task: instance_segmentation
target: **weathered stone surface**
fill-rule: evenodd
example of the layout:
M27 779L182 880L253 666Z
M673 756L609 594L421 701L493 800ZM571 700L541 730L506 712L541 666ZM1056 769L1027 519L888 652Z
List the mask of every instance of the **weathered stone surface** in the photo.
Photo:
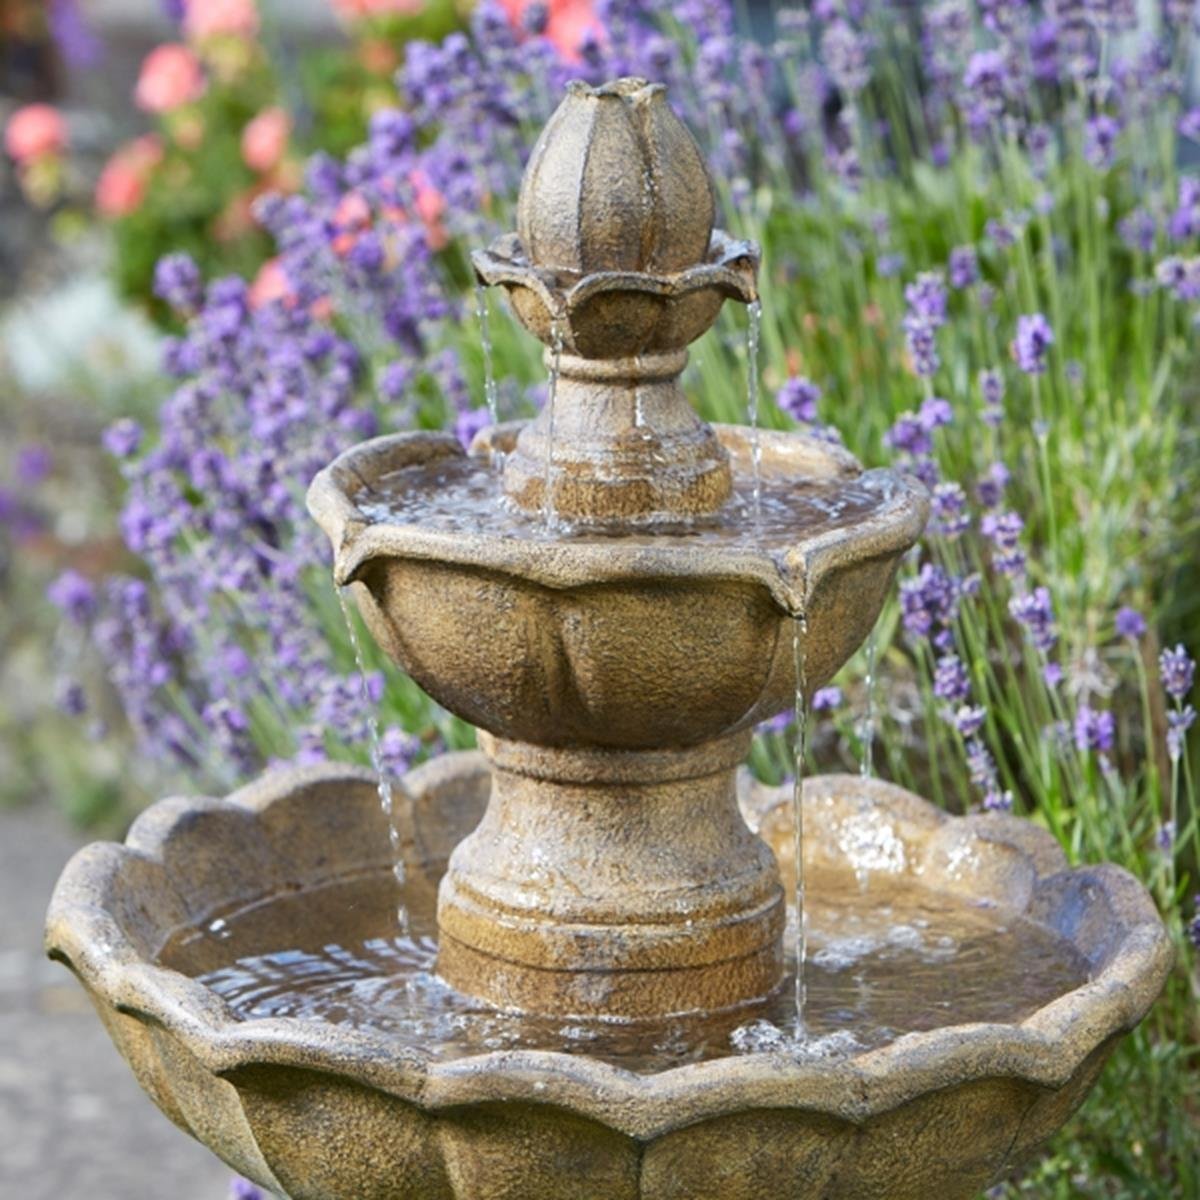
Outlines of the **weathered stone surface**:
M452 438L427 433L380 439L349 450L313 482L309 505L335 547L335 578L351 583L361 612L379 646L441 704L496 737L485 744L502 750L485 830L458 850L441 893L442 973L460 989L497 1003L574 1016L604 1008L613 1016L638 1017L703 1007L726 1008L768 994L782 978L780 893L772 861L763 859L735 811L734 776L754 724L795 703L797 634L810 693L833 675L873 626L899 561L923 526L928 502L920 485L889 472L864 472L849 454L798 433L760 435L762 476L878 488L879 501L854 520L797 533L783 551L746 539L521 539L485 529L451 534L369 516L379 480L394 480L404 468L463 454ZM748 431L723 426L716 432L743 465L752 453ZM559 881L583 877L594 903L583 907Z
M171 801L148 817L137 847L97 847L77 856L59 884L48 919L47 944L84 982L142 1083L168 1115L240 1170L297 1200L500 1200L593 1196L607 1200L754 1200L765 1195L817 1200L966 1200L1015 1166L1068 1117L1089 1089L1116 1040L1146 1013L1171 966L1171 947L1147 893L1116 868L1069 870L1050 836L1008 816L955 819L887 783L834 776L806 782L807 865L829 884L867 870L873 889L917 877L925 886L969 892L1012 912L1032 914L1071 940L1092 964L1092 979L1014 1025L947 1026L840 1060L803 1059L781 1052L743 1055L638 1076L583 1055L515 1050L441 1063L392 1052L385 1035L293 1019L239 1020L204 986L153 961L183 906L167 862L191 861L189 912L195 915L283 887L377 868L387 832L368 773L332 767L272 775L228 800ZM449 848L482 816L489 786L486 760L459 753L410 774L410 876L419 887L441 874ZM741 795L747 822L766 834L788 877L786 795L748 786ZM888 821L889 839L867 836L870 814ZM105 910L122 895L119 920ZM267 872L255 855L269 845ZM1087 914L1101 913L1104 937ZM315 812L330 813L314 832Z

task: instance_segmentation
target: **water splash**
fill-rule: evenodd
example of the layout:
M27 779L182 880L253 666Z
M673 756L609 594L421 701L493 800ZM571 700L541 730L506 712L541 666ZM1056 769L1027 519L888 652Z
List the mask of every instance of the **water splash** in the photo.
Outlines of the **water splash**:
M397 915L401 937L407 937L409 929L409 914L404 900L407 875L403 849L403 835L395 804L395 790L384 756L377 704L371 696L363 647L347 597L348 589L340 586L337 590L339 602L349 635L359 673L363 697L367 713L370 757L377 779L377 789L381 808L387 821L393 864L392 869L398 891Z
M493 344L491 338L489 313L486 290L481 284L476 283L475 288L476 312L479 328L483 358L485 398L491 424L493 428L499 424L498 401L498 394L494 368ZM492 456L493 465L498 470L502 469L504 455L498 450L494 450Z
M748 305L747 354L747 408L751 434L751 449L753 480L753 501L756 533L760 525L762 481L761 464L761 442L759 424L759 367L761 328L761 303L757 298Z
M793 618L793 655L795 674L795 725L792 809L793 824L794 880L793 910L795 917L795 974L794 978L795 1032L796 1042L803 1041L805 1034L807 931L807 913L805 903L803 784L806 754L808 711L806 665L807 625L806 614L802 611Z
M865 709L859 732L862 749L860 772L863 778L872 778L874 774L874 753L876 714L875 694L876 680L877 633L873 627L866 644Z
M555 428L555 405L563 343L563 335L560 323L556 318L551 327L551 361L548 378L547 402L548 424L544 470L542 515L544 527L553 532L558 523L553 490L553 471Z

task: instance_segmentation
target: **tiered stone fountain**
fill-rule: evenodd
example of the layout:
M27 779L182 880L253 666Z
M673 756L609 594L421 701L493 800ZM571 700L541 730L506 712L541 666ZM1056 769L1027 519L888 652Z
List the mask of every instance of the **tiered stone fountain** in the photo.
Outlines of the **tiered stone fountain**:
M964 1199L1013 1169L1081 1103L1117 1038L1145 1014L1169 970L1170 946L1146 892L1115 867L1070 870L1048 834L1006 815L947 816L887 783L850 777L810 779L804 787L808 1007L797 1014L786 895L799 896L791 794L759 788L737 774L754 726L825 682L865 638L928 509L921 485L891 471L864 471L847 453L803 435L707 426L694 415L678 382L689 344L712 324L724 300L754 301L758 249L713 230L713 193L698 149L656 86L625 79L597 89L574 85L533 151L519 203L519 230L474 259L481 282L503 287L520 321L547 346L552 398L535 422L492 429L465 455L450 436L419 432L374 440L345 453L313 482L309 506L334 545L336 582L351 588L372 635L435 699L479 727L482 753L446 755L409 774L391 806L407 869L402 898L413 924L399 930L386 816L367 772L337 767L275 774L228 799L167 799L138 820L124 846L89 846L67 868L50 909L48 948L78 974L135 1073L164 1112L245 1175L294 1200Z

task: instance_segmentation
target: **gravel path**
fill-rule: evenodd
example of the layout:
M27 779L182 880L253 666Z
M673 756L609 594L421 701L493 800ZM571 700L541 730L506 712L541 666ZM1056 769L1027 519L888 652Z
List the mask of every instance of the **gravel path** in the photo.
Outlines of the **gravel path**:
M231 1174L223 1164L169 1123L145 1097L110 1042L80 987L66 969L43 958L40 933L46 904L60 870L81 841L49 807L32 807L0 814L0 1195L22 1200L226 1200Z

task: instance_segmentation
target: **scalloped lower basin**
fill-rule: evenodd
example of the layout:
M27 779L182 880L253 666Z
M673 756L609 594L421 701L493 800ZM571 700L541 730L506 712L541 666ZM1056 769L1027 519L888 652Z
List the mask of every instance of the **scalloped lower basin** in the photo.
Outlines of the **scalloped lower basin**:
M759 1010L614 1028L488 1012L436 983L429 941L397 939L386 824L369 773L333 766L272 774L227 800L175 798L152 807L135 825L125 846L87 846L63 872L47 921L47 949L74 969L141 1083L167 1115L246 1176L290 1200L967 1200L1014 1170L1069 1117L1089 1091L1117 1040L1147 1013L1172 963L1170 943L1145 889L1114 866L1069 869L1053 838L1026 822L997 814L952 818L890 784L841 776L805 781L811 936L806 1041L790 1037L790 989ZM479 820L490 782L482 755L458 753L427 763L406 778L407 901L425 929L449 849ZM741 797L748 822L775 848L784 879L792 873L790 799L746 783Z

